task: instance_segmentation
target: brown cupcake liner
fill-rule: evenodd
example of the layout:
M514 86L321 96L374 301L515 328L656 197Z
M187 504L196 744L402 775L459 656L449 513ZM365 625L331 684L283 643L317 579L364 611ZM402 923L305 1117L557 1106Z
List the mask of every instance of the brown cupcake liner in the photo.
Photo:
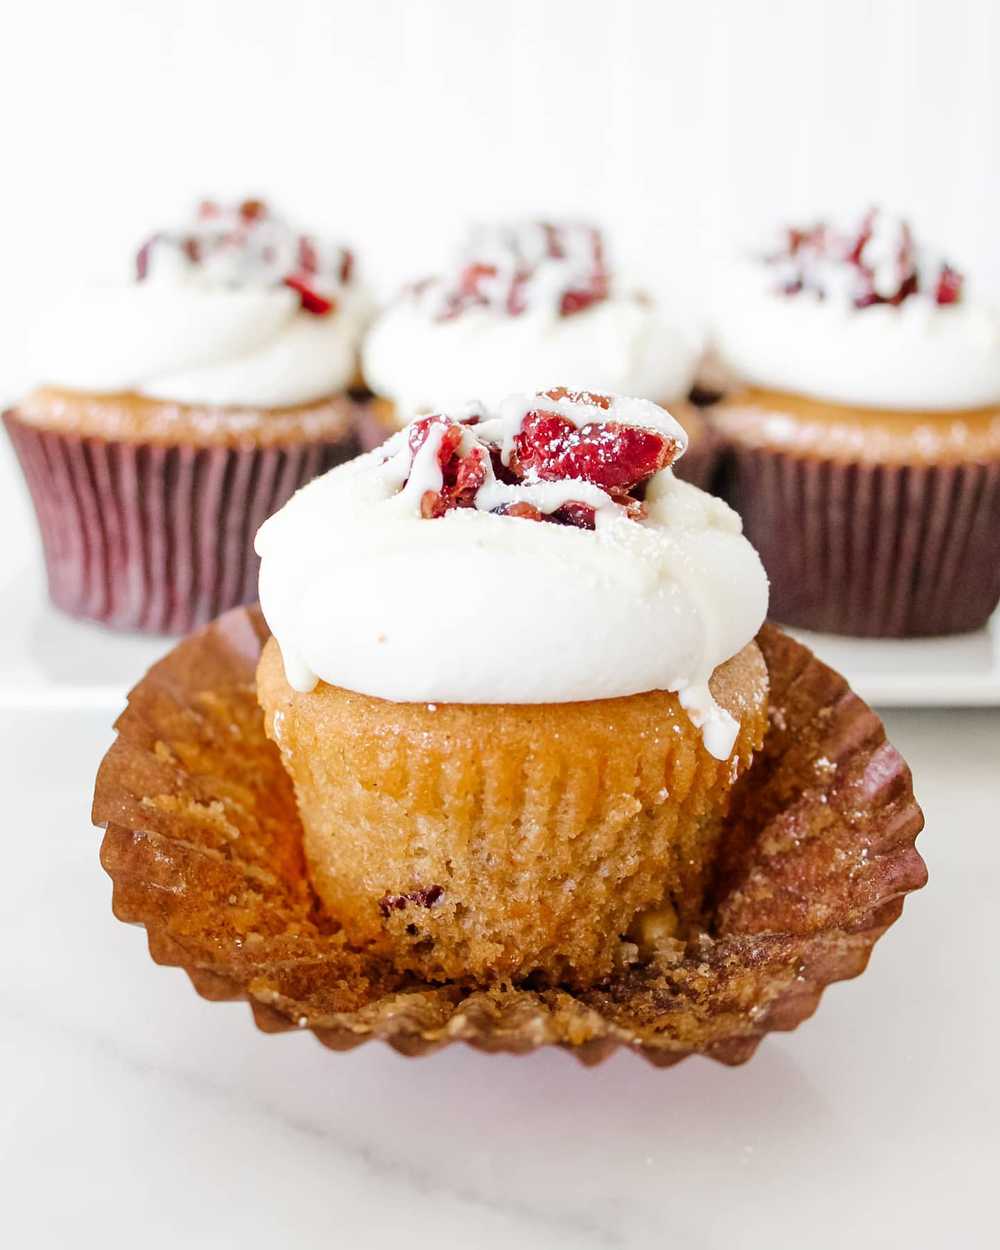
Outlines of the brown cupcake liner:
M886 740L882 723L841 678L776 628L767 625L758 637L771 680L771 725L763 750L738 786L705 932L588 990L420 983L364 950L352 949L309 887L293 791L273 745L266 739L253 674L267 631L257 608L233 610L176 647L133 690L97 779L93 819L106 828L101 860L114 882L113 909L120 920L144 924L154 961L185 968L198 992L211 999L246 999L265 1032L308 1027L326 1045L339 1051L379 1037L404 1054L424 1054L457 1040L487 1051L528 1052L546 1044L563 1047L590 1064L624 1045L663 1067L697 1052L731 1065L747 1060L768 1031L792 1029L814 1011L827 984L862 972L876 940L900 914L905 893L924 885L927 873L913 842L923 823L904 761Z
M952 464L877 464L837 462L772 449L729 446L719 491L742 516L746 535L759 552L771 582L770 615L785 624L825 632L868 637L935 636L981 629L1000 600L1000 462Z
M357 452L354 436L331 442L309 442L267 447L165 445L107 440L42 429L24 421L12 409L2 417L28 484L39 524L51 598L65 612L113 626L156 633L184 633L233 606L255 600L259 560L252 550L257 527L312 478Z
M361 452L369 452L379 446L396 431L384 420L377 407L380 402L374 397L370 397L367 401L359 405L355 427Z
M717 432L705 422L674 467L674 472L677 477L703 490L713 491L724 443Z

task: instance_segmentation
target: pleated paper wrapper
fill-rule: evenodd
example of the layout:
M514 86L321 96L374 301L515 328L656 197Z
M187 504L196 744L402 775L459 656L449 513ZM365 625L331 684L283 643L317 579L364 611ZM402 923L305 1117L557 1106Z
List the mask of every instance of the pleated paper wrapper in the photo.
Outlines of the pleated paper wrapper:
M257 527L309 480L357 452L353 436L333 442L306 441L274 446L193 446L106 440L41 429L8 412L3 419L27 481L40 529L50 597L65 612L116 627L155 633L182 634L235 606L256 600L259 561L252 549Z
M335 918L324 911L309 884L295 799L255 698L254 671L267 631L257 608L233 610L174 648L133 690L97 779L93 820L106 827L101 860L113 880L113 908L119 919L144 925L154 961L184 968L199 992L212 1000L246 999L264 1031L309 1030L335 1051L380 1038L404 1054L418 1056L459 1040L486 1051L528 1052L545 1045L561 1046L587 1064L625 1046L662 1067L698 1053L731 1065L748 1060L768 1031L792 1029L814 1011L827 984L862 973L877 940L899 916L906 893L923 885L927 873L913 842L923 823L907 766L887 740L881 722L837 674L773 626L765 626L758 639L771 674L771 722L763 750L738 785L704 931L644 966L630 966L590 990L421 983L368 953L348 947Z
M732 443L725 453L720 492L743 517L745 535L759 552L770 580L770 614L775 620L804 629L863 637L915 637L960 633L984 627L1000 600L1000 460L949 464L858 464L768 448L742 447Z

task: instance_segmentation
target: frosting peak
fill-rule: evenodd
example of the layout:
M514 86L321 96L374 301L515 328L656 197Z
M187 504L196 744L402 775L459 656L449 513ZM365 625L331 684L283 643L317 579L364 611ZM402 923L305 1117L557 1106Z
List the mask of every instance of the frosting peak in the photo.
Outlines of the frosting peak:
M261 606L281 649L289 683L304 691L320 680L373 696L404 702L541 703L611 698L657 689L678 691L714 755L728 757L737 727L707 691L712 672L753 638L766 613L767 582L758 557L742 535L739 519L725 504L674 478L668 466L684 446L683 430L656 405L560 390L512 398L496 412L476 405L416 422L384 446L312 482L258 532ZM541 424L554 418L560 423L554 434Z
M815 299L839 301L859 310L881 304L898 305L918 295L944 307L962 300L964 278L955 268L919 245L908 222L873 206L854 227L840 227L821 222L805 227L788 227L782 233L777 248L763 256L764 262L773 268L775 292L788 296L808 295Z
M607 262L603 237L595 227L571 223L532 222L475 229L443 274L412 285L378 318L363 347L364 377L374 392L393 402L399 425L418 414L458 406L472 393L495 405L511 392L533 390L558 375L577 387L637 395L668 402L686 397L692 382L701 344L665 320L650 300L621 288Z
M333 312L353 276L354 260L351 250L296 231L260 200L246 200L230 206L205 199L199 206L192 221L177 229L157 231L141 246L136 259L137 281L174 285L190 283L209 289L266 289L284 286L295 292L304 311L320 316Z
M205 201L188 224L153 234L138 251L135 283L70 293L50 309L38 334L34 369L40 382L73 391L135 394L179 403L274 408L306 404L344 391L356 377L358 344L367 316L367 303L355 280L351 251L294 230L260 201L248 200L231 207Z
M414 285L411 296L436 320L448 321L473 308L488 308L501 315L515 317L534 310L565 318L609 297L609 280L601 231L591 226L574 223L529 222L475 227L451 268L445 274Z
M842 228L823 224L785 230L777 246L734 265L719 286L713 302L712 333L714 352L725 374L751 385L856 407L932 412L987 407L1000 402L1000 312L969 300L963 274L921 244L907 222L872 209L854 227Z

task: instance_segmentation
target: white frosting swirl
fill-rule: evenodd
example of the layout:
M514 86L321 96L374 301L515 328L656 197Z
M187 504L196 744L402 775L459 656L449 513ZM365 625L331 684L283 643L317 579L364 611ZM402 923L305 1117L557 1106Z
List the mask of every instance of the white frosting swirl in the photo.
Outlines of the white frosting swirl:
M431 521L420 517L420 497L436 470L430 438L411 459L403 434L391 445L339 467L308 485L262 527L257 536L262 610L281 648L287 679L297 690L310 690L318 679L372 696L400 702L533 703L583 701L657 690L677 691L714 755L725 759L732 750L737 724L712 701L707 684L714 670L754 637L767 611L767 581L758 557L741 532L740 518L723 503L662 470L647 483L645 519L631 520L618 508L599 516L595 531L495 514L477 507L456 508ZM539 483L574 498L581 498L582 483Z
M52 306L34 338L33 371L42 384L92 393L130 392L180 403L278 408L311 402L347 389L356 375L358 346L368 315L367 298L350 279L350 253L297 233L258 202L247 202L243 209L205 205L194 223L177 232L156 234L139 252L140 280L130 284L71 292ZM306 296L284 283L302 280L316 293Z
M492 405L514 391L533 390L558 376L574 388L642 396L667 403L685 397L691 386L699 354L699 344L669 324L652 305L633 297L610 297L568 317L543 304L514 317L494 308L472 308L449 320L434 320L418 301L405 297L389 307L375 322L362 348L363 373L371 390L393 402L401 424L417 413L452 408L474 393Z
M148 282L76 293L51 309L37 338L33 371L45 384L94 393L129 392L184 403L278 407L306 403L344 390L355 377L357 345L364 321L363 304L356 298L321 318L304 311L291 290L210 290L193 287L164 287Z
M928 295L912 295L898 305L878 304L858 309L841 299L820 299L808 292L790 296L774 290L774 273L765 265L747 262L735 268L717 289L712 320L712 341L722 368L746 383L853 406L918 411L969 409L1000 403L1000 311L966 301L940 306Z

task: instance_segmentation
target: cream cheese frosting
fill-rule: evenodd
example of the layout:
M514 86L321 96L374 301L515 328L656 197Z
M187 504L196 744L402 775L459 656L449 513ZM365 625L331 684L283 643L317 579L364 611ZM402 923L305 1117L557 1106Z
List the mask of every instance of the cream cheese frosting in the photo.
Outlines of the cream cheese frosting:
M302 404L345 390L355 378L358 346L369 308L363 291L332 268L330 251L268 215L249 224L253 247L244 240L225 248L197 247L209 228L201 218L183 234L155 236L140 254L141 281L69 293L54 305L36 337L34 372L47 385L94 393L128 392L181 403L281 407ZM287 282L296 280L304 244L318 291L310 312L311 291L301 292ZM214 230L229 229L234 210L215 209L208 223ZM342 269L346 252L337 248L335 258Z
M363 345L363 371L370 389L393 403L400 425L419 413L451 408L473 393L492 405L517 390L533 390L553 377L563 377L577 387L671 402L686 396L693 380L700 349L697 337L671 324L651 301L618 289L605 267L600 233L586 226L528 224L477 232L448 272L406 292L375 321Z
M795 259L762 256L736 264L717 284L713 305L711 338L722 369L745 383L847 405L930 412L983 407L1000 402L1000 311L965 297L959 274L917 249L906 224L871 215L874 226L859 246L856 235L847 235L844 255L829 256L829 230L822 236L826 254L804 267Z
M741 532L741 521L728 506L661 469L646 484L643 516L638 520L593 482L528 480L507 490L549 514L570 499L594 504L596 528L586 529L497 514L514 500L490 471L471 506L456 507L429 521L420 506L426 491L441 488L436 426L414 452L412 426L381 448L317 478L263 525L258 534L261 607L281 650L287 679L294 688L307 691L319 680L376 697L403 702L517 703L576 702L660 690L677 692L714 756L725 759L732 750L737 723L711 699L708 683L713 671L753 638L767 613L767 581L758 557ZM514 396L495 414L475 408L467 437L472 445L486 439L501 448L523 414L540 407L551 411L553 400ZM597 416L658 430L682 448L684 434L661 408L631 403ZM578 427L595 416L570 398L560 409Z

